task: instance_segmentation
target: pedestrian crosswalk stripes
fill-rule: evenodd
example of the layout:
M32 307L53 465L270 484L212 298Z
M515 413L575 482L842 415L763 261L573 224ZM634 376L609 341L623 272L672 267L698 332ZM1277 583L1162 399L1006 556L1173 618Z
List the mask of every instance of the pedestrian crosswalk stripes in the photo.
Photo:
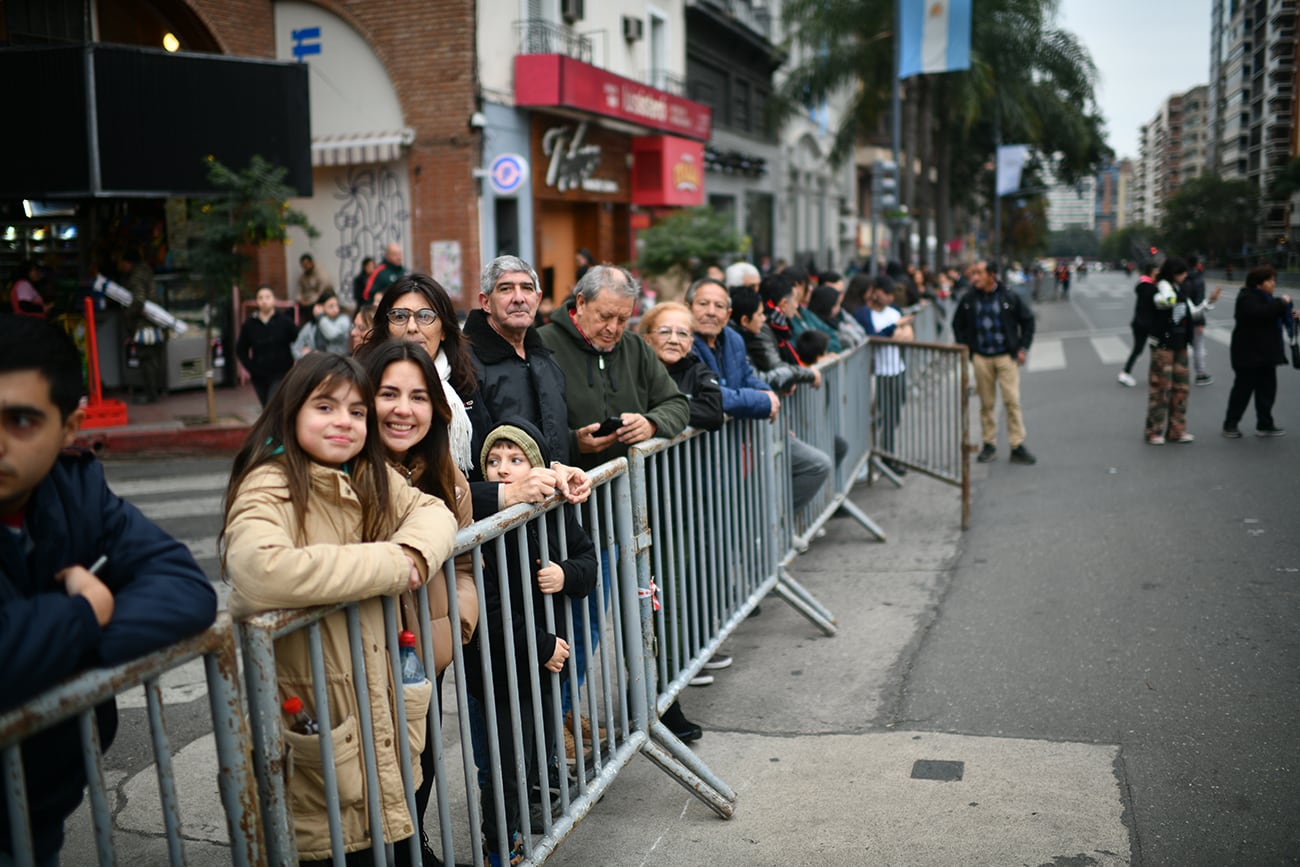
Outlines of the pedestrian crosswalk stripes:
M1117 336L1102 336L1090 338L1090 342L1099 359L1103 364L1114 365L1122 365L1127 361L1132 347Z
M1025 368L1027 372L1038 372L1065 369L1066 361L1063 342L1058 340L1044 340L1034 343L1026 361Z
M130 497L124 497L132 501L146 517L155 521L206 516L222 516L222 496L211 496L188 497L183 500L137 501Z
M1121 366L1127 359L1132 346L1132 336L1105 333L1068 332L1051 335L1041 335L1036 338L1028 355L1024 369L1024 374L1039 374L1063 370L1070 366L1072 356L1074 364L1094 364L1107 368ZM1207 341L1225 347L1230 346L1231 326L1212 324L1206 327L1205 333ZM1067 346L1074 347L1085 344L1092 352L1080 352L1076 347L1067 353ZM1226 351L1216 350L1220 360L1226 365Z
M230 477L229 472L221 472L169 477L115 481L110 479L110 487L118 496L128 499L159 494L180 493L190 494L201 491L224 491Z

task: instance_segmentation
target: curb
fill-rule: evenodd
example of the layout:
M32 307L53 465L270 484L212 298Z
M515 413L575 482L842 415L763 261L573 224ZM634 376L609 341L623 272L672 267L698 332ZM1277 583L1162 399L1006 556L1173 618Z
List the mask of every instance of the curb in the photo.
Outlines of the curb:
M137 458L158 456L233 455L243 442L250 428L248 425L197 425L184 427L168 426L83 429L78 436L74 445L90 450L101 458Z

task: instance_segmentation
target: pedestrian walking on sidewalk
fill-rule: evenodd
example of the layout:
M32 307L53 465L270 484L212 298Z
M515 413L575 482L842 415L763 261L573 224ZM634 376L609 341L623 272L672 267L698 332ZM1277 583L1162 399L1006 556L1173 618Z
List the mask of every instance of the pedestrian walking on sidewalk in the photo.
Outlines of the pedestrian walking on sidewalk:
M952 321L954 341L970 348L980 406L983 446L977 457L978 462L986 463L996 459L997 420L996 415L997 392L1001 390L1006 419L1011 462L1032 465L1037 461L1024 444L1026 436L1020 404L1020 367L1024 364L1034 336L1035 318L1032 311L1015 292L1007 290L998 280L993 265L985 260L972 266L971 277L975 287L960 299ZM1068 266L1064 271L1068 280Z
M1237 297L1234 313L1236 323L1231 337L1230 354L1235 377L1229 398L1222 435L1229 438L1241 438L1239 424L1252 397L1255 404L1257 436L1271 437L1284 435L1285 430L1276 426L1272 413L1277 387L1276 367L1286 364L1282 335L1290 317L1290 328L1295 328L1298 315L1288 295L1276 296L1276 273L1270 265L1262 265L1248 272L1246 284Z

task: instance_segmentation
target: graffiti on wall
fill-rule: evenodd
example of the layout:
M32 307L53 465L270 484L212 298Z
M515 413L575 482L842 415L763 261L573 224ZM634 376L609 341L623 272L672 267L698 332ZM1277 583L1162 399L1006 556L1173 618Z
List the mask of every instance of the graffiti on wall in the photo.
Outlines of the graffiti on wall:
M334 213L334 226L338 232L339 244L336 253L339 263L338 286L350 288L353 278L360 272L362 260L368 256L379 262L382 258L384 247L391 242L402 243L409 214L405 192L394 166L356 166L337 179L337 189L334 198L341 203Z

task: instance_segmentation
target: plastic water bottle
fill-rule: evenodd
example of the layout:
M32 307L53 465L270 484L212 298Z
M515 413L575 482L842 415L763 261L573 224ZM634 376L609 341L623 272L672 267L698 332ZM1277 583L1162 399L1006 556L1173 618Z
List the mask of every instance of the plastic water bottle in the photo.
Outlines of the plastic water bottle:
M301 698L292 695L283 702L282 709L290 721L289 729L296 733L304 735L319 735L319 727L316 721L305 711Z
M403 683L422 683L427 679L424 667L415 651L416 638L413 632L404 630L399 635L400 658Z

